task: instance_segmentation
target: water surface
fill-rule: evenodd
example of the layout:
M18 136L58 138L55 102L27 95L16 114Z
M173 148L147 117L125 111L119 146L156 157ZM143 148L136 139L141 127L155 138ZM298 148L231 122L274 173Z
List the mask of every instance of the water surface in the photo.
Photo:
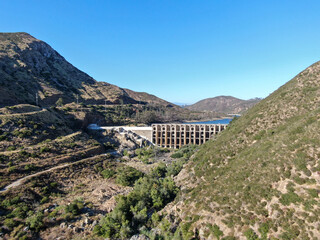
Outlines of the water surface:
M183 124L229 124L231 122L232 118L224 118L226 119L222 119L210 121L194 122L186 122Z

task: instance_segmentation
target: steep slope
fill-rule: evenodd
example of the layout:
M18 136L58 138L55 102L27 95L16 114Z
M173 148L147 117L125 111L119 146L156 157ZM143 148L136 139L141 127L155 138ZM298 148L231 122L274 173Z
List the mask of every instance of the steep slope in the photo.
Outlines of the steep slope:
M186 239L195 234L205 239L211 239L229 236L239 239L258 239L257 234L263 239L317 239L320 235L320 201L319 197L320 189L320 121L320 62L317 62L249 110L247 113L234 122L215 140L203 145L193 160L179 175L178 180L182 188L182 194L173 207L166 209L172 214L176 215L176 219L181 219L180 228Z
M196 111L211 111L228 114L229 113L233 113L237 114L242 113L246 111L260 101L262 99L258 98L246 100L239 99L231 96L218 96L216 97L204 99L186 107L188 109Z
M155 96L144 92L136 92L129 89L124 89L124 90L128 95L130 97L134 99L139 102L144 102L147 100L149 104L160 105L168 107L170 107L181 108L174 104L173 104Z
M28 103L31 104L36 104L36 93L39 97L39 105L45 106L54 104L61 96L65 103L75 102L78 95L80 102L94 104L115 103L140 103L145 104L151 102L156 102L161 105L168 106L168 102L145 93L142 98L140 93L123 89L111 84L102 82L98 82L88 75L76 68L66 60L46 43L37 39L26 33L0 33L0 107L3 106ZM135 97L139 98L136 101Z

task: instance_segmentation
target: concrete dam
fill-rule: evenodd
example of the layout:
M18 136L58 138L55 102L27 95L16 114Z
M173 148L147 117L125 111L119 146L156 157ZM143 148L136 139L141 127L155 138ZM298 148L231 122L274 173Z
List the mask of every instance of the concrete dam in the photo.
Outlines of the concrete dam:
M87 128L94 130L115 130L119 131L121 129L125 131L130 131L135 133L157 146L167 148L180 148L181 146L191 144L200 145L211 139L226 128L228 124L152 124L151 127L131 127L123 126L101 127L93 124Z
M166 148L179 148L184 145L191 144L200 145L211 139L220 132L227 128L227 124L154 124L151 126L152 130L152 143L158 146Z

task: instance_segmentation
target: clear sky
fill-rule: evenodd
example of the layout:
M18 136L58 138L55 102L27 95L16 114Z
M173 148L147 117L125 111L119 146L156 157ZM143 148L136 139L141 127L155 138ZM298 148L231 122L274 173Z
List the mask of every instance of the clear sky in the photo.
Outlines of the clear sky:
M212 0L208 1L194 0L126 0L103 1L93 0L0 0L0 32L27 32L49 44L75 66L100 81L104 81L137 91L147 92L172 102L192 103L205 98L221 95L230 95L244 99L256 97L265 97L310 65L320 59L320 0Z

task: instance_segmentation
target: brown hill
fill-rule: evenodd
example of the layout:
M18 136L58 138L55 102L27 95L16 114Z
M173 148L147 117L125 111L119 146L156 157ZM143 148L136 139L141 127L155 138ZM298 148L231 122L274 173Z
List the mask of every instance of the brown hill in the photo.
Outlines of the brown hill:
M104 104L106 100L107 104L126 103L139 103L143 104L150 103L165 106L170 105L179 108L179 107L147 93L139 93L104 82L98 82L88 75L75 67L46 43L37 39L26 33L0 33L0 106L30 103L28 104L36 104L36 93L39 97L39 105L45 106L53 104L61 97L65 103L75 102L78 95L80 102L92 104Z
M185 108L195 111L210 111L228 114L233 113L238 114L242 113L246 111L257 103L262 99L258 98L257 98L246 100L239 99L231 96L216 96L218 97L209 98L201 100L194 104L188 106Z

